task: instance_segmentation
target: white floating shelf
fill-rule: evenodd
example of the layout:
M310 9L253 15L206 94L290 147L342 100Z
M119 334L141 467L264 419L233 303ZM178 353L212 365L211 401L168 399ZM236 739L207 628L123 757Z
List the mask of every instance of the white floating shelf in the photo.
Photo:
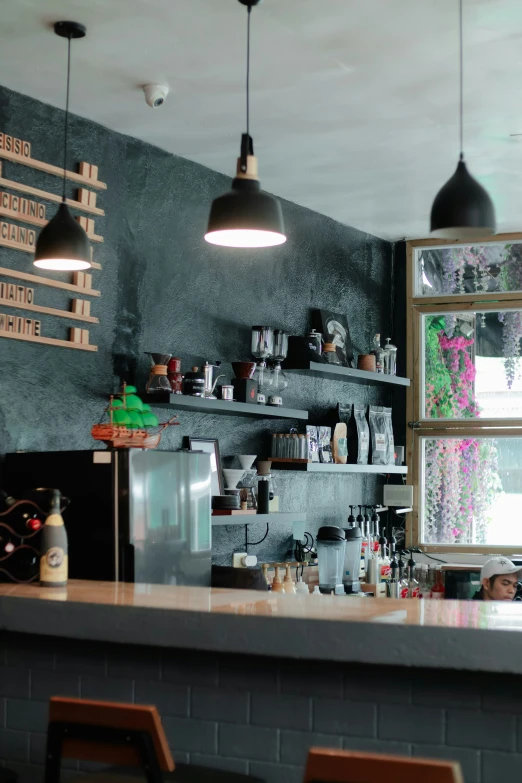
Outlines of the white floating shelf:
M385 465L370 465L319 463L311 462L313 463L274 462L271 469L303 471L311 473L347 473L370 474L381 474L385 475L392 474L407 475L408 470L407 466Z
M287 373L320 377L352 383L358 383L366 385L391 385L407 387L410 386L410 379L402 377L361 370L355 368L351 368L315 362L310 362L304 367L300 368L288 367L284 366L283 369Z
M185 395L173 394L149 394L143 396L143 400L152 406L220 415L239 416L257 418L268 418L308 420L308 412L289 408L210 399Z

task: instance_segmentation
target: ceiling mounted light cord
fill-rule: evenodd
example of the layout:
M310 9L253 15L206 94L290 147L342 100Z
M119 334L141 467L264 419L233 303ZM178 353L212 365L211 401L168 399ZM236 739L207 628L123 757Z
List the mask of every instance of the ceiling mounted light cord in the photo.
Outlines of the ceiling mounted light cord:
M459 161L455 173L437 193L432 206L430 224L430 229L433 236L449 239L477 240L494 234L496 229L495 213L493 204L486 190L469 174L464 158L463 125L464 125L463 94L464 61L463 52L463 0L459 0L459 143L460 148Z
M66 202L66 175L67 163L68 141L68 127L69 105L70 81L71 44L71 38L69 34L68 39L67 77L66 96L66 103L64 125L64 150L63 167L64 171L63 182L63 194L62 201Z
M254 156L253 141L250 135L250 32L251 6L249 5L247 11L247 40L246 63L246 134L243 134L241 142L240 161L239 166L240 170L243 174L247 173L249 155Z
M213 201L211 208L205 240L212 244L228 247L245 248L255 248L268 247L283 244L286 240L281 206L278 200L269 194L261 190L257 170L257 160L254 154L253 140L250 134L250 66L251 14L252 6L257 5L260 0L238 0L242 5L247 6L246 55L246 132L241 135L240 156L237 162L236 176L233 180L231 190Z
M250 96L250 30L251 10L251 6L248 6L247 13L247 52L246 75L246 131L247 135L250 135L249 125L250 115L250 108L249 104Z
M464 161L463 125L463 73L464 69L463 58L463 4L462 0L459 0L459 120L460 126L459 130L460 138L460 160Z
M66 202L67 166L69 135L69 110L70 88L71 54L71 40L82 38L86 35L85 26L75 22L64 21L55 23L54 31L59 37L67 39L67 68L66 101L63 136L63 168L62 201L55 215L41 231L36 242L35 255L33 263L36 267L55 271L76 271L91 268L91 249L88 237L84 230L71 214Z

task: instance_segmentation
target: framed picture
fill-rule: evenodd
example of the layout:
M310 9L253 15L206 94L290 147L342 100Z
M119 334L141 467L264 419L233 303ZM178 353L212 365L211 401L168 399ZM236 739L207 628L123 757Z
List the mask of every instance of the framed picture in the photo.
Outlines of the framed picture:
M224 494L223 476L219 448L219 442L217 439L203 438L195 438L188 436L186 440L189 451L202 451L211 455L211 492L212 496Z
M353 367L353 350L346 315L335 313L327 310L317 309L312 311L314 328L322 333L323 337L323 342L333 342L336 347L336 352L343 365L349 367Z

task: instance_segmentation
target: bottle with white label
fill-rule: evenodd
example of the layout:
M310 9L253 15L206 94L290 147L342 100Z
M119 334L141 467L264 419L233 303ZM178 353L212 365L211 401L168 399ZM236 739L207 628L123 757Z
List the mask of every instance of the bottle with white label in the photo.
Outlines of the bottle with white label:
M54 490L49 514L42 529L40 565L40 585L44 587L66 587L68 579L68 541L63 519L61 515L61 494L59 490Z

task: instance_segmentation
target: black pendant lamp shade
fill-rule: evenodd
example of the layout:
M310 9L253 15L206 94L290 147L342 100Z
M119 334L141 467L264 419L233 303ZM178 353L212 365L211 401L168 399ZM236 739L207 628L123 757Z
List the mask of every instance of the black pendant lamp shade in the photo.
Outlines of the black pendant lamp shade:
M76 271L91 268L91 248L87 234L71 214L66 204L66 173L68 129L70 67L70 48L71 40L84 37L86 33L85 27L77 22L56 22L54 29L56 34L68 40L67 90L64 130L64 157L63 166L64 170L62 202L56 214L41 231L36 242L34 266L45 269L59 271Z
M454 174L439 191L434 200L431 212L431 233L439 238L479 239L492 235L495 231L495 214L493 204L486 190L470 174L463 159L461 159Z
M252 138L249 133L249 86L250 16L251 8L260 0L239 0L248 10L247 43L247 84L246 88L247 108L246 120L247 132L242 135L241 152L231 190L213 201L205 240L212 244L230 247L247 248L259 248L283 244L286 240L281 205L277 199L261 189L257 174L257 160L254 155Z
M470 175L464 162L463 145L463 37L462 0L459 0L459 41L460 67L459 71L460 87L460 158L455 173L443 186L436 195L431 212L430 229L432 236L449 239L474 240L490 236L496 232L495 212L493 204L486 190Z
M261 189L257 174L257 162L255 156L244 153L253 151L251 138L244 133L242 140L242 154L238 161L237 177L233 180L231 190L213 201L209 218L208 228L205 237L206 241L213 244L231 247L255 248L279 245L286 241L281 205L278 200Z
M62 271L73 271L86 269L91 266L90 257L91 250L89 240L84 230L72 216L66 204L62 202L56 214L41 231L37 241L34 265L40 268Z

